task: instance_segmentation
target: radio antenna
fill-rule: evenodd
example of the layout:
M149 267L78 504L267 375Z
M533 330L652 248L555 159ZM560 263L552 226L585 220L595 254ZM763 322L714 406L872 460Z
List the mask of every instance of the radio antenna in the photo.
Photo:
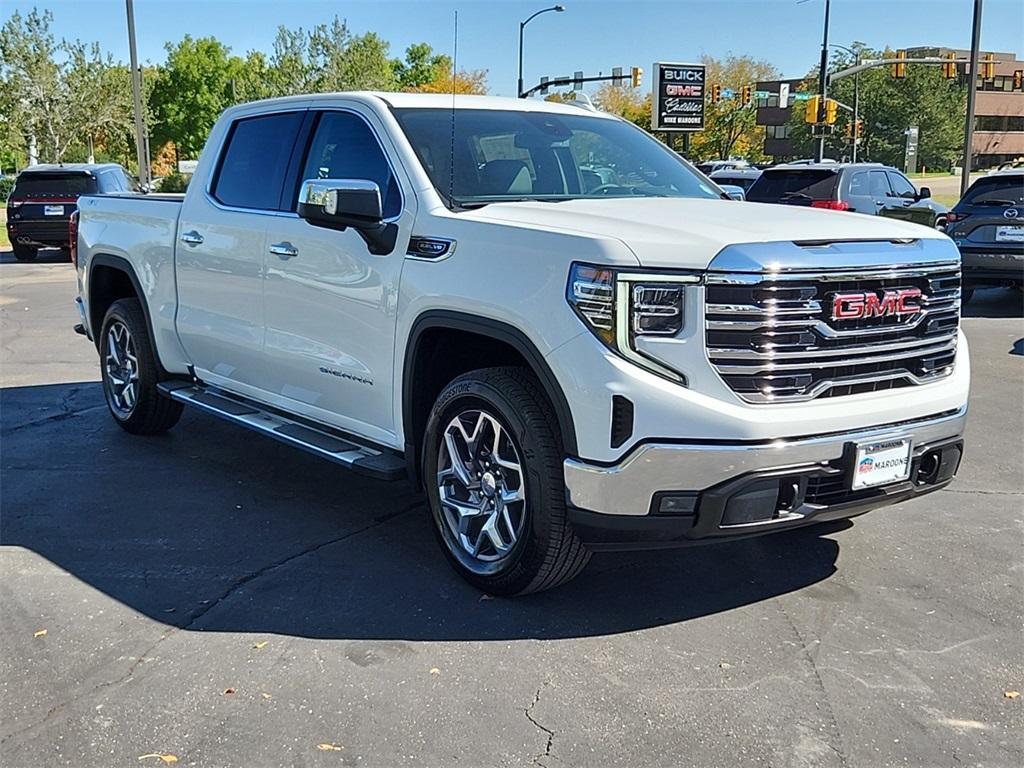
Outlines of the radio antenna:
M455 161L456 131L456 82L458 43L458 11L454 10L454 34L451 76L451 93L452 97L451 122L449 177L449 206L454 209L455 205L454 187L455 181L454 165Z

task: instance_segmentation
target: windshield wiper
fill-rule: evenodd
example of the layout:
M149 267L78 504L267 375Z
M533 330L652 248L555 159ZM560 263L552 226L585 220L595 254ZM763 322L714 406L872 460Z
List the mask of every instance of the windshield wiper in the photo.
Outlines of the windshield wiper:
M973 204L979 205L1000 206L1011 206L1016 205L1015 201L1003 199L986 199L984 200L977 201Z
M810 196L804 193L798 192L789 192L782 195L780 199L784 200L793 199L804 199L809 201L814 200Z

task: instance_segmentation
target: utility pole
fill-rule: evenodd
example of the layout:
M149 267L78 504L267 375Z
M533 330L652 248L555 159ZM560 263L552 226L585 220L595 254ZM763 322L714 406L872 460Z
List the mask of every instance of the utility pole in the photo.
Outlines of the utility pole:
M820 63L819 82L819 91L820 97L818 120L819 124L824 123L824 112L826 103L827 91L828 34L829 28L830 0L825 0L824 24ZM823 134L818 140L817 153L817 159L820 163L824 157L825 138Z
M148 143L146 136L142 105L142 94L141 73L138 63L136 47L133 0L126 0L126 6L132 80L137 157L139 173L139 179L142 185L147 188L151 181L148 152Z
M971 165L977 82L979 74L978 67L982 10L982 0L975 0L974 9L968 82L969 84L965 132L964 159L962 170L960 190L960 197L964 196L969 186Z

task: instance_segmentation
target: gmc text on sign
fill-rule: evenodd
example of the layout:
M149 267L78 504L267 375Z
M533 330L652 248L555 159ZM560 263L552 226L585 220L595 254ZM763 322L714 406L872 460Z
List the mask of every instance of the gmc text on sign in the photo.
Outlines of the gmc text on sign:
M657 62L652 67L653 104L652 129L666 131L697 131L704 129L705 81L705 70L704 65Z

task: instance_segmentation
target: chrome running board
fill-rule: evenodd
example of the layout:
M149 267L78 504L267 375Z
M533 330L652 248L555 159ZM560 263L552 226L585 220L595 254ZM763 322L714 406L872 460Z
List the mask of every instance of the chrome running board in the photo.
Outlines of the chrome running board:
M169 381L157 385L161 394L172 399L199 409L277 440L339 464L361 474L383 480L398 480L407 477L405 460L396 453L361 445L326 426L314 426L290 417L247 399L212 388L183 381Z

